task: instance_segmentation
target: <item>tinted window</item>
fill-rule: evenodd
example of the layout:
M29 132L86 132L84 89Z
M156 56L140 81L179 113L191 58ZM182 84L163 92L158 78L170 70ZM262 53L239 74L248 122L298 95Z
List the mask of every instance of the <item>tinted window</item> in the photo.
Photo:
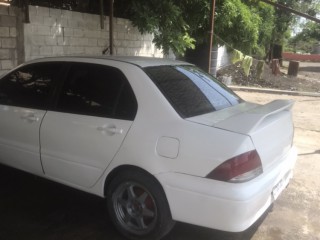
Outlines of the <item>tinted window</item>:
M229 89L220 83L210 75L193 66L158 66L156 67L149 67L145 68L145 71L158 87L172 105L181 116L185 118L203 114L222 109L238 104L241 100L238 96Z
M118 118L128 120L133 120L137 110L137 103L131 87L122 72L118 69L101 65L78 63L74 63L71 67L59 98L57 106L58 110L71 113L96 116L114 118Z
M39 64L34 64L19 68L19 69L7 75L0 80L0 104L7 105L11 105L31 108L42 109L46 108L56 74L60 72L61 64L57 63L43 63Z

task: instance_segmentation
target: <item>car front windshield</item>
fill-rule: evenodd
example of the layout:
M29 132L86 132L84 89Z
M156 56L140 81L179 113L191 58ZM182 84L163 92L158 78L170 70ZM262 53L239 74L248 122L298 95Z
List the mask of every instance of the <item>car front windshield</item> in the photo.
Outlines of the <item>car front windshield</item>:
M157 66L144 68L144 70L171 104L180 115L182 118L187 118L216 111L239 104L242 100L233 92L213 77L194 66L186 65L178 65L176 66Z

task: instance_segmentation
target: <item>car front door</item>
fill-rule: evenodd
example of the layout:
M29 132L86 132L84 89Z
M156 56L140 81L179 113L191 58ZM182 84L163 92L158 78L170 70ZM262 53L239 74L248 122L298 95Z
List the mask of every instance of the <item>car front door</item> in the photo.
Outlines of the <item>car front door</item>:
M70 63L70 68L60 92L56 107L53 111L48 111L41 127L41 157L45 173L48 177L67 184L88 188L94 185L113 158L120 147L134 119L137 109L137 103L131 87L122 72L116 68L96 64L80 63Z
M0 163L15 167L35 174L43 174L40 158L39 130L42 121L46 113L47 103L48 105L54 86L54 79L60 71L61 64L57 63L38 63L28 65L20 68L12 72L0 79Z

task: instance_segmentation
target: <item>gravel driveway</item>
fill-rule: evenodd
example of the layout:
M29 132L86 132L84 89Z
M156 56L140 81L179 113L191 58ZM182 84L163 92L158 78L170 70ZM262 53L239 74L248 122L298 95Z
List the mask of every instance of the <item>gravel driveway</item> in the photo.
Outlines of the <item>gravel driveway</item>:
M298 73L299 77L303 78L307 78L311 80L319 81L320 83L320 62L300 62L299 65L299 71ZM284 67L288 68L289 62L285 61L283 63Z

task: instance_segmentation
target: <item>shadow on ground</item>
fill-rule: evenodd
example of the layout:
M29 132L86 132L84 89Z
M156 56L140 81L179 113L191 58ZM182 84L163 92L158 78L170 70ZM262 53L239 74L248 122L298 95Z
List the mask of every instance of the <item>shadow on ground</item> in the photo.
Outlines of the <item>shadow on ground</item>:
M38 240L69 240L73 239L80 240L91 239L100 240L104 239L113 240L124 239L116 231L113 227L105 211L104 200L98 197L84 193L44 179L7 167L0 165L0 239L13 240L27 239ZM170 234L163 239L165 240L192 240L196 239L211 240L215 239L224 240L250 240L266 216L266 213L258 222L245 232L239 233L229 233L208 229L186 224L178 223Z
M300 66L299 71L310 72L320 72L320 67L318 66L310 66L306 67L301 67Z

